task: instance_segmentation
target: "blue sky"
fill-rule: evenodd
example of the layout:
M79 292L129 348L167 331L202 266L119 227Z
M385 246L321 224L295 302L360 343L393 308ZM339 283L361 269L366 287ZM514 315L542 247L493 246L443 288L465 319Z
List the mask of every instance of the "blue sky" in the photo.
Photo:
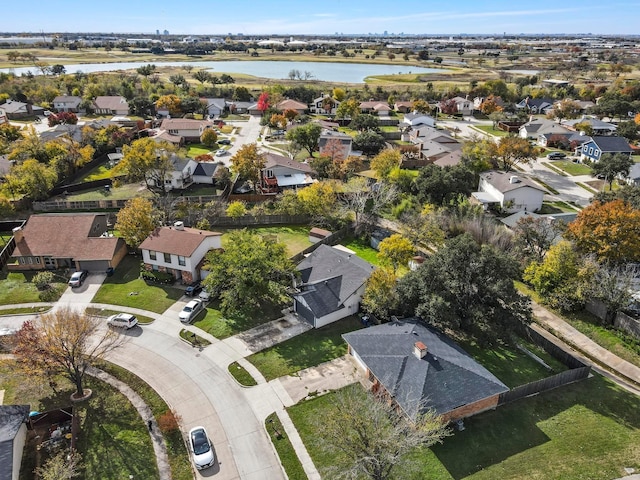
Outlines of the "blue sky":
M287 34L381 33L441 34L484 33L490 34L551 33L638 34L637 21L640 17L640 2L605 2L593 0L540 0L535 2L460 0L450 1L408 0L400 1L378 0L226 0L156 1L124 0L37 0L23 4L11 1L2 7L5 28L11 28L13 32L128 32L153 33L167 29L172 34L208 34L221 35L243 33L248 35Z

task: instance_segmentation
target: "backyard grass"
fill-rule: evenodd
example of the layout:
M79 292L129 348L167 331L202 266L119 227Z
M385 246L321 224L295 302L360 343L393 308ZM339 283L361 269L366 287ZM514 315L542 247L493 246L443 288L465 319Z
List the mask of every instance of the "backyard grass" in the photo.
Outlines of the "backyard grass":
M93 391L92 397L87 401L74 405L80 422L80 431L77 447L82 456L82 478L108 479L119 480L132 475L136 478L158 478L158 472L150 437L145 423L126 397L110 386L92 377L86 376L85 386ZM0 382L6 390L4 404L29 404L32 410L42 411L69 406L69 396L74 390L72 383L61 377L55 378L57 385L55 393L49 386L47 376L30 376L27 381L8 361L0 364ZM22 466L21 479L30 480L34 478L35 446L34 442L27 442L25 447L27 454Z
M377 256L378 252L373 248L369 245L368 241L361 240L360 238L348 238L341 242L342 245L355 252L357 256L370 263L376 266L380 266L381 264Z
M4 268L0 273L0 305L9 305L14 304L42 302L41 295L43 293L47 294L46 301L56 301L67 287L67 279L60 276L56 276L56 281L48 292L40 292L31 281L36 272L9 272Z
M249 312L243 315L238 315L231 317L224 317L216 302L211 302L206 309L206 314L203 318L201 313L198 318L193 324L195 326L219 339L223 339L280 317L282 307L268 306L257 312Z
M248 227L247 230L258 235L263 235L276 236L278 242L285 243L288 255L293 256L312 245L308 238L311 227L307 226L279 226L275 227L258 227L256 228ZM232 229L217 230L223 233L221 240L223 248L230 237L228 234L234 230Z
M251 374L243 367L237 362L232 362L234 363L229 364L228 369L229 373L234 377L237 382L244 386L249 387L257 385L257 382Z
M102 317L106 318L112 315L118 314L122 312L115 310L90 307L86 309L86 313L89 315ZM143 325L152 323L154 320L154 318L147 316L136 314L137 319L139 324L143 324Z
M623 467L640 468L640 414L637 397L596 374L591 378L502 406L493 411L465 419L465 430L445 439L443 444L427 449L418 449L410 455L418 464L417 473L395 471L394 479L418 480L426 478L440 480L466 479L481 480L534 478L538 480L593 479L617 478L624 475ZM288 411L320 473L324 478L338 453L323 441L322 429L318 428L316 419L326 417L332 408L332 393L291 406ZM361 388L356 385L346 388Z
M83 182L88 182L90 181L106 179L111 177L111 169L105 164L101 164L96 167L90 171L83 177L79 179L78 183Z
M74 193L72 193L66 196L60 196L56 199L72 201L84 201L107 200L124 200L136 197L151 197L152 193L141 183L134 183L132 184L126 184L115 187L113 187L108 191L101 187Z
M350 316L321 328L313 329L274 346L252 355L247 358L263 375L267 381L286 375L289 375L309 367L315 366L342 356L347 353L347 345L342 338L341 334L357 330L363 327L357 316Z
M285 431L277 415L274 413L267 417L265 421L265 427L276 450L289 480L307 480L307 476L290 441L286 435Z
M549 162L551 165L563 171L572 176L583 175L587 175L591 174L591 168L588 166L581 163L575 163L569 160L560 160L558 161Z
M184 292L179 289L170 286L149 284L139 278L141 257L128 255L122 261L116 269L113 276L107 277L91 302L125 306L144 309L157 313L162 313L180 298Z

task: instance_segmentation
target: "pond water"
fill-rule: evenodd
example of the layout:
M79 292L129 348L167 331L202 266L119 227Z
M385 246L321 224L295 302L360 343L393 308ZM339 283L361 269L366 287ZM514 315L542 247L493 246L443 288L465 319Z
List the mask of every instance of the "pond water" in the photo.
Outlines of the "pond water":
M288 79L290 71L297 70L303 76L308 72L311 80L318 80L330 82L362 83L366 77L376 75L387 75L417 73L423 74L447 72L446 70L402 65L344 63L281 61L220 61L184 62L155 62L155 66L181 66L190 65L197 69L208 69L214 74L226 73L232 75L238 73L273 79ZM153 62L125 62L119 63L81 64L64 65L67 73L74 73L80 71L85 73L114 71L135 69ZM40 73L38 69L34 67L0 68L1 72L7 73L12 72L18 75L29 72L35 75Z

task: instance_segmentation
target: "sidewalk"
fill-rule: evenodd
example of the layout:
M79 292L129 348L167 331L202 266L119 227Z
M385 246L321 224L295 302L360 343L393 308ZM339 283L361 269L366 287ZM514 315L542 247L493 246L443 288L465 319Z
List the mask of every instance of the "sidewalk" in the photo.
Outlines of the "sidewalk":
M585 355L595 363L600 365L612 372L634 383L636 387L640 386L640 368L621 358L600 346L559 317L537 303L532 301L531 303L534 315L539 323L556 336Z

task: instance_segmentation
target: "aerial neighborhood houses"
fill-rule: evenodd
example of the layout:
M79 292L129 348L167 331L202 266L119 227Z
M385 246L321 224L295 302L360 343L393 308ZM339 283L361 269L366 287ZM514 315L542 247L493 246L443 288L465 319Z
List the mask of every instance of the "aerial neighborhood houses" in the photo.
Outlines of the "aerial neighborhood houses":
M486 210L492 205L499 205L499 207L507 212L525 211L532 212L539 210L542 206L545 190L537 184L527 178L521 177L511 172L490 171L488 172L481 172L478 191L472 193L472 200L483 206Z

